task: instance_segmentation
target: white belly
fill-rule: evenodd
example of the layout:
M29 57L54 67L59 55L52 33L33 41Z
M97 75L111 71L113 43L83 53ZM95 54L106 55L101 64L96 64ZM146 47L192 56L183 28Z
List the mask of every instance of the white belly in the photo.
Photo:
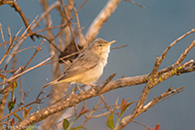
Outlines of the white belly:
M103 73L104 66L101 62L99 65L85 73L85 75L83 75L82 79L81 77L82 81L80 82L91 83L98 79Z

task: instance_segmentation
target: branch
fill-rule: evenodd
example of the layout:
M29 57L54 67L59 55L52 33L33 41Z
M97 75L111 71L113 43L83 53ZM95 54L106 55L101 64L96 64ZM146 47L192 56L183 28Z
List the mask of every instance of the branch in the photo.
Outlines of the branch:
M27 29L29 26L29 25L28 21L25 16L21 9L18 5L17 2L14 2L12 5L13 9L14 7L15 9L20 15ZM32 33L32 31L30 27L28 30L29 33ZM30 36L33 41L34 41L34 38L32 34L31 36Z
M185 58L189 52L195 45L195 39L188 47L181 55L178 59L175 64L180 64Z
M142 113L146 111L151 107L152 107L165 99L166 99L174 95L183 91L185 90L182 90L186 87L183 87L185 86L181 87L177 89L172 90L173 88L174 87L169 88L166 92L163 93L159 96L155 98L148 103L144 106L143 107L142 111L139 112Z
M125 118L120 124L120 125L115 128L115 130L119 130L123 128L139 115L143 108L143 106L151 89L156 86L156 85L173 76L174 75L180 75L181 73L185 73L194 71L195 69L195 62L192 60L188 62L181 64L180 64L194 45L194 42L191 43L188 47L182 54L178 59L176 63L173 65L162 70L161 72L157 72L158 69L163 60L166 56L169 49L180 40L186 36L190 34L195 31L194 29L189 32L185 34L176 40L171 44L169 46L164 52L161 57L158 57L156 61L156 63L151 74L149 75L147 84L146 85L133 111L131 115Z
M156 73L162 62L165 57L166 59L166 56L168 52L171 48L171 47L177 43L179 41L190 34L195 32L195 29L192 29L192 30L188 32L181 36L170 44L168 48L165 50L161 56L162 57L157 57L155 65L151 73L152 76Z
M131 0L124 0L130 2L142 8L146 9L146 7L142 6L142 5L135 2Z
M74 95L76 94L70 94L70 96L65 99L43 109L32 114L21 122L14 128L17 128L19 130L26 126L31 125L40 121L50 116L51 115L66 109L66 108L74 106L81 102L93 97L98 96L101 94L108 92L115 89L129 86L141 84L146 83L148 82L148 78L149 74L145 75L132 77L127 77L118 79L109 83L99 91L98 89L91 89L81 93ZM164 77L163 81L164 80L174 75L178 75L177 71L174 70L177 68L172 68L172 69L165 73L162 73L161 77ZM191 60L187 63L183 64L180 66L179 65L177 70L181 70L179 68L183 67L181 68L189 67L193 68L193 72L195 69L195 62ZM159 80L155 81L158 83L162 82L159 77ZM183 71L183 73L187 73L185 72Z
M137 116L138 115L146 111L150 108L152 107L163 100L183 91L184 87L181 87L177 89L173 90L172 91L172 87L167 90L167 91L163 93L159 96L155 98L148 103L144 106L143 105L142 109L136 111ZM122 121L119 126L115 127L115 129L113 130L120 130L126 126L128 123L129 125L129 123L128 119L132 119L133 116L134 118L135 114L130 114L132 115L129 115L123 118Z
M43 65L41 64L43 64L52 58L52 56L50 57L36 65L32 67L31 67L28 69L20 73L15 76L12 77L5 81L1 83L0 84L1 85L5 84L6 83L10 82L15 79L28 72L29 71L41 66ZM0 89L0 93L4 92L3 91L3 89Z
M94 20L88 30L85 36L87 40L88 44L89 44L95 39L99 32L99 31L103 25L108 19L115 10L121 1L122 0L109 0L108 2L102 10Z

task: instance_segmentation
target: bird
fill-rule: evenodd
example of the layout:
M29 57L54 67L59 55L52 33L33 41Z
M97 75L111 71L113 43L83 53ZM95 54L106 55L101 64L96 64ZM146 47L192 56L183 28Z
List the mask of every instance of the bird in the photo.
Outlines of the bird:
M87 50L82 53L74 60L73 61L71 65L64 71L60 77L53 81L52 81L41 88L44 88L50 85L65 82L69 82L73 83L86 84L93 85L92 83L98 79L103 73L104 67L106 66L111 44L112 44L116 41L114 40L110 42L109 42L100 38L97 38L91 45Z

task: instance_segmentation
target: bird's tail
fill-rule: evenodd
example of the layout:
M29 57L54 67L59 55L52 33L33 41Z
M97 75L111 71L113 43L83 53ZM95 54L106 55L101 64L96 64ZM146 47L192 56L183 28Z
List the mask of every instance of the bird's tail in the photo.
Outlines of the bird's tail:
M55 81L52 81L44 85L42 88L43 89L51 85L58 83L57 80L53 80Z

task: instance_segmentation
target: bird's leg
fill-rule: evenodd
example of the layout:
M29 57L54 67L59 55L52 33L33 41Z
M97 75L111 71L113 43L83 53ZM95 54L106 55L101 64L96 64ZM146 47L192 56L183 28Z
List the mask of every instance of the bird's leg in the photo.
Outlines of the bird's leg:
M89 86L96 87L96 85L94 84L89 83L81 81L83 82L80 83L84 84L91 85Z
M75 84L76 86L80 92L83 92L80 88L76 82Z

